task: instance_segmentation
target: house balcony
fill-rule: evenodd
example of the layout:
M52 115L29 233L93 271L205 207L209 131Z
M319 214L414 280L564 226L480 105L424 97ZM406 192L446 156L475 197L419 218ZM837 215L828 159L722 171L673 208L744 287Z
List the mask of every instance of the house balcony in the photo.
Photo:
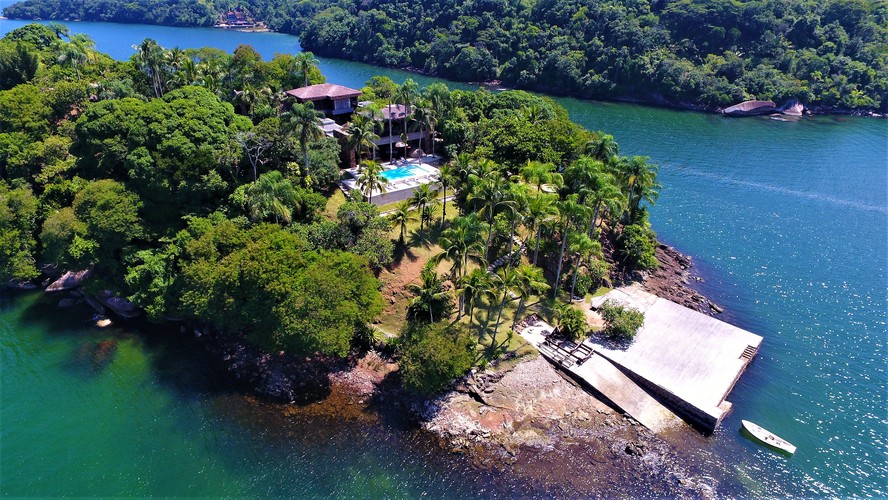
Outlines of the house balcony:
M380 134L380 138L373 143L379 146L386 146L392 143L396 143L401 141L401 134L396 134L390 137L388 135ZM428 132L424 132L420 131L407 134L408 141L412 141L429 138L427 137L429 136Z

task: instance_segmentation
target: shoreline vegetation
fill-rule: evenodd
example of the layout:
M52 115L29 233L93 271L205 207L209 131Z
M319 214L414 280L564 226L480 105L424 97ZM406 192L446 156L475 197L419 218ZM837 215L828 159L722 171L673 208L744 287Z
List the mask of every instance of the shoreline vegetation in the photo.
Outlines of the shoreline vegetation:
M298 35L304 48L320 55L397 68L461 81L478 82L505 82L505 86L585 99L622 101L713 112L752 98L782 103L795 98L815 114L883 115L888 110L884 95L888 94L888 63L882 55L888 42L888 11L883 2L864 0L832 0L828 2L753 0L738 3L725 0L687 0L627 6L614 0L588 7L574 0L546 1L529 6L505 4L492 0L481 4L454 0L442 0L432 5L415 4L406 10L392 0L381 1L368 11L355 5L354 0L332 2L304 2L296 6L285 6L273 1L253 2L253 16L264 21L271 30ZM77 5L53 0L29 0L7 7L4 12L12 18L72 19L186 26L213 26L223 9L209 2L193 8L170 0L145 0L138 8L104 2L99 10L89 2Z
M285 90L325 82L311 53L264 60L249 46L239 46L232 55L213 49L164 48L146 38L130 61L119 62L93 50L89 36L69 35L65 26L31 24L10 32L0 42L0 283L46 286L62 275L60 307L82 302L129 317L141 310L148 322L171 325L168 335L195 335L203 340L208 356L221 360L237 382L268 399L296 405L322 401L343 388L360 404L409 409L427 430L455 449L471 453L479 466L505 466L538 479L552 449L571 454L584 442L589 476L571 486L578 492L596 491L595 478L620 471L620 477L642 478L658 493L708 495L714 486L689 476L668 443L601 404L561 376L512 330L529 314L540 315L573 338L607 333L586 317L587 298L615 286L642 280L655 293L713 315L721 310L689 287L690 260L657 241L647 216L658 195L657 169L646 157L622 157L612 135L582 129L552 99L523 92L451 91L439 83L422 88L410 80L399 86L386 77L373 77L362 90L363 109L350 115L339 137L324 135L316 108L287 98ZM385 134L385 121L375 115L389 104L404 107L403 127L423 131L403 151L437 148L444 157L436 179L418 188L384 218L379 207L363 200L386 183L373 140ZM359 163L359 188L350 200L334 186L349 161ZM105 365L114 358L114 345L103 344L94 353ZM517 408L519 400L532 392L539 408Z

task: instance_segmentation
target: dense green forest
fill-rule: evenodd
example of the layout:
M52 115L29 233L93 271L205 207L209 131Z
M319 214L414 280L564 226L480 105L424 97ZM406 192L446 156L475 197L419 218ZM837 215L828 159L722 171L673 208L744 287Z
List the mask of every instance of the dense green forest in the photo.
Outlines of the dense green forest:
M390 66L412 68L453 79L474 81L501 80L508 85L581 97L622 98L680 105L723 107L748 98L783 100L794 98L822 109L886 110L888 91L888 3L877 0L605 0L590 2L575 0L542 0L525 2L446 0L407 2L392 0L306 0L294 3L260 0L245 6L275 29L299 35L305 48L315 53ZM172 4L162 0L143 3L89 0L77 4L55 0L27 0L6 9L9 16L206 25L213 21L219 8L212 3Z
M568 119L566 111L550 99L522 92L451 91L441 83L422 88L410 80L401 85L379 76L368 82L362 98L373 102L364 113L354 115L341 142L322 133L314 107L288 101L280 89L323 79L310 52L265 61L249 46L240 46L231 54L212 49L166 49L147 38L129 61L119 62L95 51L86 35L68 35L65 26L31 24L8 33L0 43L0 283L18 284L71 270L93 269L85 291L109 290L133 302L153 321L179 320L209 327L220 335L240 335L266 350L346 356L357 344L376 341L374 322L386 306L379 277L384 269L391 275L413 258L427 261L421 273L406 277L409 305L394 322L402 335L382 337L403 361L404 382L419 391L433 391L472 366L494 360L510 349L511 327L532 300L543 305L571 336L586 334L584 316L564 298L592 292L615 275L655 266L655 240L646 212L657 196L656 168L641 157L621 157L611 135L586 131ZM361 162L359 183L366 196L385 182L384 171L373 159L373 138L385 132L372 113L391 101L410 105L415 127L436 131L447 159L437 179L418 188L411 199L388 209L387 217L359 193L350 200L332 185L339 179L340 147L356 150ZM513 249L516 236L525 244L523 255ZM498 260L505 263L493 273L486 266ZM601 245L615 249L606 256Z

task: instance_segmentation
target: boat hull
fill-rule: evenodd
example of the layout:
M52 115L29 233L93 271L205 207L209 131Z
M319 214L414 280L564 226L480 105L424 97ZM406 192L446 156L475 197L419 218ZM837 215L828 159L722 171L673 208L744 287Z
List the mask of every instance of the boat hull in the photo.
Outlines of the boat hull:
M759 442L771 448L791 455L795 453L796 447L787 441L758 425L742 419L742 430Z

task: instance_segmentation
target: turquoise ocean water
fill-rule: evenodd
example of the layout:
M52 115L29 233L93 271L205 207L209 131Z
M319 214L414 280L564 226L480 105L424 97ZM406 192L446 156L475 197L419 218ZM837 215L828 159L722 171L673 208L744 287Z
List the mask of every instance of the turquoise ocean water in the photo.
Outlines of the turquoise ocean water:
M624 154L643 154L659 165L663 189L651 219L661 239L694 257L703 292L726 308L725 319L766 337L759 355L731 395L734 411L714 435L694 444L694 457L710 464L714 478L738 496L776 495L809 496L888 495L886 380L886 318L888 312L888 121L868 118L819 117L784 123L764 118L739 119L633 105L558 99L578 123L614 134ZM387 426L298 420L265 426L270 409L232 404L234 397L202 376L202 366L178 367L187 348L121 332L101 332L82 323L83 311L61 312L34 294L0 299L0 341L3 345L0 387L0 491L7 495L96 494L117 495L309 494L330 491L343 495L506 494L522 491L489 476L455 474L453 461L423 446L413 434ZM102 51L123 59L133 54L132 45L150 36L166 47L214 46L229 51L241 43L251 44L265 57L299 50L297 38L278 34L251 34L213 30L70 22L72 31L89 33ZM359 88L372 75L385 74L400 82L410 76L423 85L436 79L354 63L321 58L321 68L329 81ZM754 420L798 445L799 452L788 459L761 449L738 434L740 418ZM116 337L118 353L108 365L95 370L85 343ZM24 23L1 20L0 35Z

